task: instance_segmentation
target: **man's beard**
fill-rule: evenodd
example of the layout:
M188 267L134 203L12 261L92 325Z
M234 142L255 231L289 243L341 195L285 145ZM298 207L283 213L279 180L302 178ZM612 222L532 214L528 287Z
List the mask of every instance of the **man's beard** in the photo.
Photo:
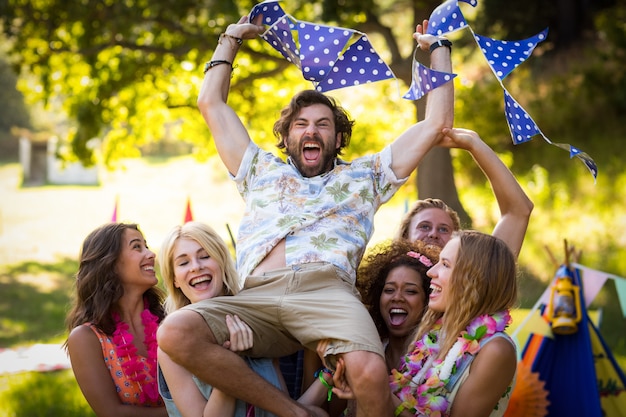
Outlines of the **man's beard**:
M315 137L315 141L320 144L320 153L317 164L313 166L306 164L301 143L307 141L312 141L309 139L303 140L298 143L296 149L292 150L288 145L286 148L287 154L290 158L292 163L304 177L313 177L330 171L334 165L334 161L337 156L337 151L333 148L326 147L323 141Z

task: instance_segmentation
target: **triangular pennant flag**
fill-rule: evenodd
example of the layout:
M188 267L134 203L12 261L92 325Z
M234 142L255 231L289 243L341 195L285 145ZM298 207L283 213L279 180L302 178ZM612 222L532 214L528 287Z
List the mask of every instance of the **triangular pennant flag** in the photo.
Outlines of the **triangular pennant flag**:
M626 318L626 279L614 279L616 289L619 301L620 301L621 309L622 309L623 317Z
M579 149L569 144L555 143L549 142L554 145L569 152L570 154L570 159L575 157L581 160L594 177L594 182L597 178L598 170L595 162L587 153L583 152Z
M596 297L600 290L604 285L609 276L599 271L591 269L583 269L582 272L583 291L585 304L587 308Z
M249 21L252 22L258 15L263 14L262 23L266 25L271 26L279 19L285 16L285 12L278 3L278 1L273 0L269 0L258 4L254 6L249 15Z
M554 334L550 325L540 313L539 311L534 311L531 316L525 324L525 327L529 329L531 333L539 335L550 338L554 338Z
M457 75L444 72L433 70L423 65L414 59L413 61L412 82L408 92L404 94L403 98L410 100L418 100L429 92L438 87L454 79Z
M293 23L286 17L282 17L273 24L261 37L286 58L290 62L294 64L300 68L299 51L292 35Z
M116 196L113 213L111 218L111 222L115 223L116 221L117 223L118 209L119 198L120 197Z
M184 223L191 222L189 221L193 221L193 217L192 213L191 208L190 198L188 196L187 201L185 215L184 219Z
M356 42L349 46L347 50L339 58L333 67L329 75L316 86L317 90L323 92L344 87L354 86L367 83L383 80L395 77L392 71L389 67L376 52L366 36L362 35Z
M540 33L532 37L518 41L512 41L498 40L474 34L476 40L482 52L495 75L502 80L512 71L530 56L538 43L546 39L548 31L547 28Z
M506 118L514 144L517 144L529 141L534 136L541 133L536 124L528 114L513 98L506 89L503 88L504 92L505 108L505 114Z
M459 30L467 26L467 23L459 7L457 0L449 0L436 7L430 16L427 32L429 34L439 36ZM475 7L478 2L475 0L470 1L466 0L461 0Z
M309 22L300 21L296 24L298 32L298 37L300 45L300 59L303 75L305 79L316 82L320 82L327 76L344 47L355 32L354 30L309 23Z

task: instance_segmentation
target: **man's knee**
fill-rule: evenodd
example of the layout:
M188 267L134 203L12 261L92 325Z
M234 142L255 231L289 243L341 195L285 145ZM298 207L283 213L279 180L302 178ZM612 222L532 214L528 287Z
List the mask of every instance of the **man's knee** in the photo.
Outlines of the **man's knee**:
M388 387L388 371L384 359L379 355L375 353L366 351L355 351L343 354L346 367L346 376L351 386L357 392L360 386L368 390L375 386L382 387Z
M160 325L157 334L157 342L159 347L170 356L174 356L180 352L191 351L196 343L214 341L213 335L201 316L194 312L190 311L178 310L168 315Z

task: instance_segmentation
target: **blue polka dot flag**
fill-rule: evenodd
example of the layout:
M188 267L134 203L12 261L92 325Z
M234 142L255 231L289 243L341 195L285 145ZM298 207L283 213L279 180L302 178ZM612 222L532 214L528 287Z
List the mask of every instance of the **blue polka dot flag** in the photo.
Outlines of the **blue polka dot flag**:
M271 26L279 19L286 15L286 14L279 4L279 2L274 0L275 1L266 1L255 5L249 14L249 21L251 22L259 15L263 15L262 21L264 25Z
M298 36L300 47L300 59L302 67L302 71L305 79L316 82L321 82L328 76L336 61L345 46L355 32L353 30L315 24L299 21L297 24Z
M515 41L497 40L479 35L475 33L475 38L482 52L495 75L502 80L512 71L530 56L538 43L546 39L548 31L547 28L540 33L530 38L520 41Z
M432 90L454 79L457 75L431 69L423 65L414 59L413 62L413 68L412 83L408 91L402 97L409 100L418 100Z
M426 33L439 36L465 28L467 25L465 18L460 9L457 0L448 0L437 7L431 14L429 21L428 28ZM478 4L476 0L461 0L474 7Z
M285 57L289 61L301 69L301 65L299 55L299 50L293 37L292 30L294 28L294 24L286 17L281 17L273 23L271 27L262 35L262 38Z
M339 58L333 67L329 75L317 84L316 90L324 92L339 88L364 84L387 79L396 78L389 67L380 56L376 53L367 36L362 35L356 42L349 46L346 50Z
M529 115L508 92L505 88L504 90L505 112L506 118L514 144L519 144L531 140L533 136L541 133L539 129L533 120Z
M270 27L260 36L289 61L296 65L302 72L305 79L313 82L316 90L324 92L336 89L396 78L391 69L375 50L365 34L354 30L317 24L298 20L289 15L278 5L278 1L271 0L257 4L250 12L248 19L252 20L261 14L263 24Z
M570 159L575 157L583 162L587 168L592 174L596 179L597 175L597 166L593 159L586 153L577 148L573 146L568 144L556 143L552 143L553 145L563 149L570 152Z

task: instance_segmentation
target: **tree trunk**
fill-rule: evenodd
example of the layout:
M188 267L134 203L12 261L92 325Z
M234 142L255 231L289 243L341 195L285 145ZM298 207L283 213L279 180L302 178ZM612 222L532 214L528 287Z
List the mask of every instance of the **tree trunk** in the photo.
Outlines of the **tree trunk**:
M449 149L436 147L429 151L418 167L417 172L417 181L418 199L433 198L439 198L455 210L458 214L463 228L471 228L472 224L471 219L460 202L454 179L452 160ZM418 120L423 120L425 112L425 100L420 100L417 104Z
M437 198L442 200L451 207L458 213L463 228L471 228L472 224L471 219L460 202L454 180L451 155L448 148L433 148L425 157L418 168L417 180L418 196L419 199L432 198Z

